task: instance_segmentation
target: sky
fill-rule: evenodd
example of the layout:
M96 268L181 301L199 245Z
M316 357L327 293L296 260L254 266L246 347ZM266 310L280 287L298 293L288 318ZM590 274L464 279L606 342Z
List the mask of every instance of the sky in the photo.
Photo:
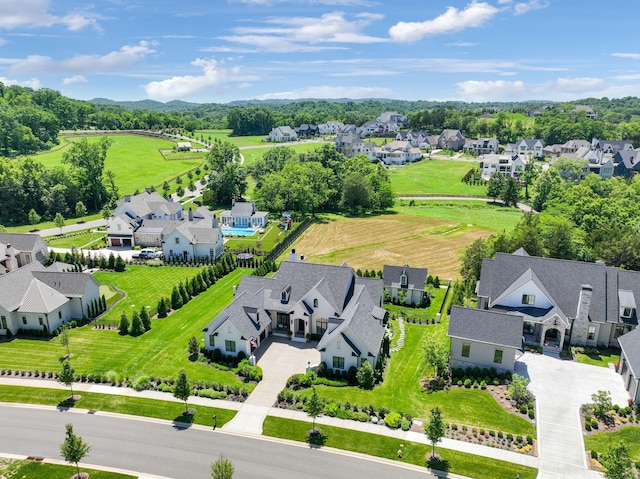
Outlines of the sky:
M640 8L639 0L395 0L95 0L0 0L0 80L5 84L54 89L71 98L86 100L101 97L116 100L180 100L203 103L227 103L235 100L365 98L385 98L407 100L515 101L536 100L568 101L589 97L640 96L640 47L637 24Z

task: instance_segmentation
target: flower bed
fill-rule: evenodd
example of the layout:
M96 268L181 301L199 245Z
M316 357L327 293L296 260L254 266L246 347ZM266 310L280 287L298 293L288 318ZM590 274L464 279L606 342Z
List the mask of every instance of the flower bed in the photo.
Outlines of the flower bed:
M537 456L536 443L532 435L525 436L515 435L498 431L462 425L453 424L449 424L446 432L445 437L466 442L509 450L532 456Z

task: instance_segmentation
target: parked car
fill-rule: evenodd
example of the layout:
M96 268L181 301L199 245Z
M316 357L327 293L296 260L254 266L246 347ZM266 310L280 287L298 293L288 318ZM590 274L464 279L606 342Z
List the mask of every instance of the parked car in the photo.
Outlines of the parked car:
M137 259L156 259L159 255L159 253L154 250L150 249L143 249L138 252L133 253L132 258Z

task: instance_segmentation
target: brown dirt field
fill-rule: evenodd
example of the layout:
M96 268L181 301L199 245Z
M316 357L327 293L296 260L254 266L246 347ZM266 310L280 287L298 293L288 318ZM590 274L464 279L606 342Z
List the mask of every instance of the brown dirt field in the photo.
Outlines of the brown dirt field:
M485 238L494 232L476 227L462 227L457 223L437 219L423 218L407 215L389 215L370 218L346 218L313 225L302 236L295 245L298 255L303 254L308 261L330 264L341 264L345 262L355 269L382 269L384 264L402 265L407 264L418 267L427 267L430 274L438 276L442 279L455 279L459 277L461 251L479 237Z

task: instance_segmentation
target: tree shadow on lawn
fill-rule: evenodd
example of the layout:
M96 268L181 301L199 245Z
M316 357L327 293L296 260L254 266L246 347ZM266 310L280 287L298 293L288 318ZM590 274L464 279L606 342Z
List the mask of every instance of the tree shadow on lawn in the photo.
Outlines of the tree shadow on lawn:
M315 430L309 430L307 433L307 437L306 442L309 444L310 448L319 448L323 447L326 443L328 436L324 434L320 430L316 428Z
M172 421L174 429L179 430L185 430L191 427L194 422L195 418L195 411L190 409L187 411L183 411L179 416L175 417Z
M450 469L450 465L449 461L437 455L437 457L433 459L431 457L431 452L427 456L427 467L435 471L444 473L444 477L447 476ZM438 476L442 476L439 473Z

